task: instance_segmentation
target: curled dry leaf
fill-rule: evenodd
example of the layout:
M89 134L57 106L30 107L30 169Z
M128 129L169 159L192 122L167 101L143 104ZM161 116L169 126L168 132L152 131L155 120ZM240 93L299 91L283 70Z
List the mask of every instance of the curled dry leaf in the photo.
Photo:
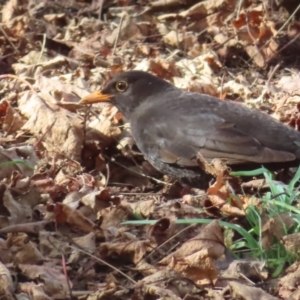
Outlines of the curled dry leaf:
M151 218L151 217L153 214L155 207L155 200L153 199L149 200L138 201L133 203L129 203L130 206L134 212L135 213L144 218Z
M175 214L177 218L200 218L204 216L202 215L206 215L203 211L198 208L188 204L174 200L176 201L169 200L164 207L159 209L158 214L161 215L165 214L166 215L170 215L171 212ZM183 200L184 202L187 197L192 195L185 195ZM196 204L196 201L193 203ZM199 207L199 202L198 205Z
M279 296L283 299L285 299L298 300L297 293L299 296L299 289L300 271L299 262L295 262L294 264L289 267L288 268L285 275L278 280L278 286L279 290L278 295Z
M152 72L160 78L169 79L169 80L175 76L179 76L179 73L176 66L174 61L168 61L158 58L150 60L149 61L149 71Z
M111 196L110 190L107 188L102 188L101 190L89 193L81 198L80 202L87 206L91 207L95 212L97 212L104 208L108 208L109 207L113 204L114 205L119 205L120 203L120 199L119 197Z
M42 284L36 284L33 282L28 282L24 283L19 283L18 287L20 291L20 292L25 293L29 295L32 295L37 298L45 300L52 300L53 298L46 294Z
M111 35L107 36L105 40L106 44L110 46L114 45L116 40L118 39L121 41L127 40L137 36L140 32L138 27L130 15L125 12L123 12L122 18L122 22L120 22L119 27L115 29L114 30Z
M50 258L57 259L61 259L62 252L63 253L67 253L71 250L70 249L69 241L66 241L62 240L60 235L56 232L40 231L39 234L39 249L41 252L43 256L52 257Z
M127 206L119 205L119 206L111 208L103 209L101 211L101 216L103 220L102 219L101 228L103 229L107 229L110 227L117 227L121 224L120 223L126 220L129 214L133 214L132 213L131 209Z
M10 225L29 222L32 218L32 209L28 206L25 204L20 203L16 201L12 195L10 190L5 184L1 184L0 187L0 204L2 208L0 214L0 228L6 227Z
M10 263L13 255L9 246L6 240L5 240L1 238L0 241L0 261L4 264Z
M76 238L73 239L74 245L75 243L72 253L68 259L68 263L76 263L80 262L80 261L85 254L79 249L74 249L75 248L78 246L86 251L90 253L94 253L96 249L96 245L95 240L96 237L94 232L90 232L90 233L84 236Z
M148 231L148 235L150 239L154 239L157 244L160 245L161 244L170 238L174 233L175 227L176 225L174 221L168 218L163 218L159 220L153 225L151 225Z
M242 284L238 282L232 281L229 284L230 290L230 294L232 298L239 298L245 300L261 299L268 300L278 300L278 298L272 296L268 293L264 291L260 288L258 288L251 286L247 286L246 284Z
M216 181L207 191L208 195L208 199L204 201L204 206L207 211L213 213L220 211L223 213L234 216L245 216L245 211L240 207L240 203L243 203L242 198L237 195L235 196L239 198L238 204L234 197L231 196L232 190L232 185L236 185L236 178L232 178L228 177L226 178L227 171L219 173Z
M288 76L283 76L281 77L276 85L276 87L280 88L282 91L293 94L300 94L300 75L297 73L292 73Z
M225 278L224 279L228 278L230 280L234 278L236 279L240 279L247 278L252 281L255 281L264 279L266 280L268 276L268 272L264 269L265 267L265 262L261 261L241 260L235 260L230 263L230 264L227 269L223 272L221 278Z
M12 278L10 272L2 262L0 262L0 275L1 273L0 280L0 295L5 296L5 298L9 299L13 299L13 294L15 289L14 286Z
M272 246L274 242L274 238L278 239L276 240L281 240L282 237L287 234L287 231L294 225L296 221L287 213L281 213L271 218L263 215L262 220L262 246L264 249L268 249Z
M300 233L294 233L296 234L291 234L283 236L282 239L283 244L286 250L292 253L298 253L300 248Z
M227 202L229 200L225 199L224 199L217 195L209 195L208 197L209 199L205 201L205 209L209 212L214 213L214 211L218 210L225 214L227 214L231 216L241 217L245 216L245 211L237 207L232 206L232 204Z
M24 14L25 10L25 6L23 2L22 4L22 1L12 0L8 1L7 1L3 7L2 12L2 22L5 23L10 21L14 18L22 14Z
M159 287L155 284L150 284L152 285L146 284L140 284L137 295L137 298L143 298L144 296L144 299L149 297L150 295L158 298L159 299L164 299L181 300L182 298L176 295L176 292L171 290L172 289L168 289L161 287Z
M178 33L178 32L174 30L169 32L163 37L163 39L164 43L173 47L183 49L186 51L193 47L195 45L196 41L196 36L195 36L192 34L184 32L185 33Z
M72 78L71 74L67 74L64 76L54 76L50 78L43 76L39 73L35 84L41 92L41 97L71 111L76 112L76 109L78 109L78 103L80 99L88 94L86 90L79 87L73 84L69 83ZM61 65L64 63L59 61L59 64ZM52 66L49 67L52 68Z
M136 270L138 270L143 274L146 276L149 276L153 274L158 274L156 273L160 272L156 267L151 264L150 264L143 259L140 261L139 261L135 267L136 267ZM145 278L141 280L143 280L148 277L145 277Z
M50 267L25 264L19 264L18 266L22 273L29 278L34 281L43 282L43 290L47 295L51 295L52 299L57 298L63 299L68 297L69 293L69 287L66 280L68 280L62 272L56 269ZM72 286L72 282L69 282L69 285Z
M203 16L212 14L213 13L221 7L227 6L226 7L226 11L234 10L236 3L234 0L215 0L213 1L207 0L198 3L191 7L187 10L180 13L179 15L184 18L193 16L197 16L197 18L203 17Z
M51 208L49 205L48 209L53 209L55 220L56 222L61 223L66 223L72 226L74 226L84 232L88 233L96 229L96 225L90 220L85 217L80 211L72 209L72 208L64 204L59 203L55 203L57 204Z
M0 107L1 119L2 128L6 134L16 134L17 131L21 129L21 127L25 124L26 120L26 119L19 114L10 104L8 101L4 100L3 99L0 103Z
M29 239L28 235L24 233L20 233L16 234L15 233L13 234L9 234L8 237L7 242L10 246L10 247L14 254L13 260L15 264L39 264L43 263L44 259L44 258L38 249L35 244L27 240Z
M44 100L37 95L27 91L22 96L19 100L19 109L22 114L29 118L27 122L22 129L30 132L37 137L40 137L40 133L45 134L43 142L47 150L56 153L61 153L74 160L80 161L81 155L81 146L83 143L83 125L79 117L56 105L57 104L50 103Z
M140 262L143 258L146 252L149 245L149 241L145 240L143 241L134 241L119 243L102 243L99 247L99 251L102 258L109 258L120 261L130 263L134 263L135 265Z
M218 271L213 262L222 255L223 255L225 250L223 232L218 222L216 220L203 228L200 234L194 238L186 242L177 250L163 259L158 263L161 265L168 265L175 271L189 278L199 284L209 284L215 281L218 276Z
M109 104L105 104L100 114L98 114L96 118L87 124L87 128L86 139L94 141L95 140L100 140L101 146L103 149L116 141L121 133L121 129L116 126L116 122L114 121L114 117L118 111L116 107Z
M48 193L51 197L51 198L55 199L57 198L59 194L64 193L67 191L65 186L56 184L54 180L49 176L48 172L44 172L46 173L37 173L33 175L30 179L30 186L40 193Z

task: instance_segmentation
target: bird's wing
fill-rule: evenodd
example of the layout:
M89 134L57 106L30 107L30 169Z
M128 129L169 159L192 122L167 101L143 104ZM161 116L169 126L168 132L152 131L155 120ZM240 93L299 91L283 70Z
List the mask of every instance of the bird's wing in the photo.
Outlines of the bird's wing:
M236 124L227 121L217 114L204 111L200 109L187 109L182 105L177 107L173 106L169 107L169 113L167 121L165 114L160 114L156 112L156 116L147 124L137 124L136 128L144 126L145 130L143 132L144 147L152 148L163 162L180 166L197 166L196 158L199 155L209 162L213 159L217 158L226 160L228 164L234 164L250 162L262 163L291 161L295 159L295 155L285 151L278 151L263 146L258 140L236 128ZM168 110L162 107L162 111L168 111ZM146 118L148 121L152 118ZM141 144L137 146L143 147ZM156 145L154 147L151 143Z

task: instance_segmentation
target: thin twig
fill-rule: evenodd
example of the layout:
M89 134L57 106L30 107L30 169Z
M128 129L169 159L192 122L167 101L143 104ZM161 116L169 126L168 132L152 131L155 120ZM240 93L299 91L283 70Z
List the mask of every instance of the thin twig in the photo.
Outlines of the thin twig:
M277 70L279 69L280 65L281 64L277 64L272 71L268 79L260 96L255 100L251 101L246 101L252 103L257 103L262 101L262 99L268 90L269 86L270 86L270 82L274 75Z
M106 181L104 187L105 189L107 187L109 182L110 176L110 170L109 163L107 163L105 164L107 173L106 177Z
M180 231L171 237L163 243L153 250L150 254L145 257L145 259L149 258L152 254L158 250L170 241L185 231L195 226L195 224L192 224L184 228Z
M45 49L46 39L46 34L43 34L43 40L41 49L39 57L37 63L38 64L40 63Z
M99 0L99 4L101 4L99 6L98 19L101 20L102 9L103 7L104 0Z
M0 75L0 79L11 78L11 79L15 79L27 85L31 90L34 94L37 94L32 85L27 81L15 75L9 74L2 74L4 75Z
M276 56L277 55L289 46L299 38L300 34L299 32L296 36L285 45L276 52ZM275 55L274 55L268 59L267 60L268 63Z
M19 51L15 46L10 40L5 31L0 24L0 29L3 34L11 46L15 51L17 53L19 53Z
M124 16L125 18L125 14L124 12L121 16L121 17L118 30L117 36L115 41L113 50L112 55L114 56L116 51L117 45L120 35L122 27Z
M112 158L106 157L112 162L118 165L131 172L141 176L142 177L144 177L152 180L158 183L171 186L172 184L159 180L155 178L142 173L136 171L129 168L128 168L115 160L116 159Z
M137 284L137 282L135 281L130 277L112 265L96 256L92 254L87 251L86 251L78 245L70 238L68 239L76 246L73 246L69 245L69 247L75 250L78 250L87 255L91 257L105 265L109 267L126 278L131 282L134 284Z
M287 25L294 16L298 11L300 8L300 3L298 6L286 21L276 33L275 36L279 34Z
M276 34L263 44L259 49L249 60L253 60L254 57L259 53L260 53L260 49L261 51L271 40L271 39L276 37L287 25L289 21L290 21L300 8L300 3L297 8L295 10L287 20L276 33Z

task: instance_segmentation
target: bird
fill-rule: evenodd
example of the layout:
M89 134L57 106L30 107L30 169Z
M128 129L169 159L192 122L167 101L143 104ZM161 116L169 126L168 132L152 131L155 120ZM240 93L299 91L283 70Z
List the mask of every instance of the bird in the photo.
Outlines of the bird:
M219 99L210 95L181 90L171 83L153 75L147 72L132 70L118 74L109 81L102 90L92 93L81 99L81 104L91 104L101 102L107 102L115 105L129 123L133 137L137 146L147 160L160 172L176 179L198 180L203 172L199 166L199 157L209 164L215 159L219 159L231 166L235 166L243 164L260 164L297 162L300 158L300 148L297 144L300 140L300 132L264 113L233 101Z

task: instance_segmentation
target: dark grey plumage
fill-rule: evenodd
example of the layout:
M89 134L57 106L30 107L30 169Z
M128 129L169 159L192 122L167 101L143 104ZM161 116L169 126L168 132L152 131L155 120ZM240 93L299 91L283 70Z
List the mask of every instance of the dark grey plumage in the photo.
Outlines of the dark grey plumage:
M137 71L130 71L121 74L112 79L102 91L102 95L112 95L110 102L117 106L130 122L132 133L138 147L153 166L163 173L179 178L192 178L198 176L196 157L198 153L208 162L215 158L226 159L231 164L256 163L260 164L295 161L300 158L300 149L295 142L300 142L300 133L292 128L259 111L250 109L242 105L229 101L224 101L208 95L182 91L171 84L148 73ZM123 91L119 91L117 86L120 82L127 88ZM82 100L88 102L89 96Z

